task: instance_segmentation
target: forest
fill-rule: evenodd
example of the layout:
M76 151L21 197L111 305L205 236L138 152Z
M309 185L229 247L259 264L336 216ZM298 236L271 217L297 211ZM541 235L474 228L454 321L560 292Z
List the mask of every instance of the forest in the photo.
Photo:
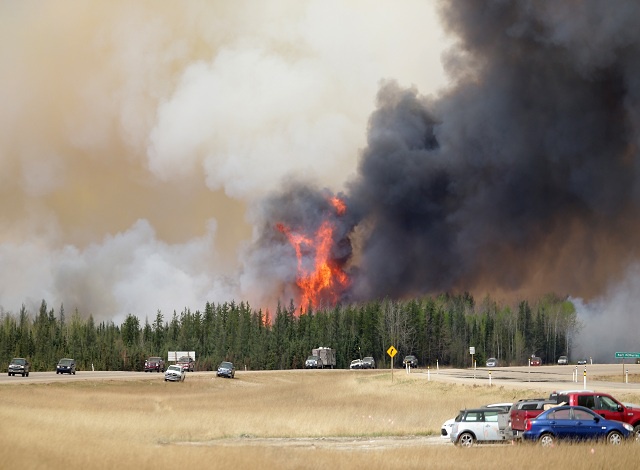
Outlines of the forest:
M357 304L337 305L330 308L304 311L291 302L288 306L278 305L274 312L252 309L247 302L207 303L202 311L185 309L167 317L159 310L151 321L129 314L119 326L112 321L95 322L91 313L75 311L68 316L62 304L56 312L43 300L37 312L29 312L24 305L18 313L0 311L0 358L5 368L12 357L24 357L30 359L32 371L53 371L60 357L75 358L79 370L113 370L142 371L145 358L152 355L167 357L169 351L196 351L196 370L214 370L222 359L232 361L238 370L301 369L312 348L322 346L336 349L338 368L348 368L352 359L374 356L378 367L390 367L390 359L386 352L392 344L398 351L393 367L400 366L403 356L411 353L418 358L420 367L472 367L469 349L473 345L478 368L490 357L496 357L504 365L526 365L528 357L536 354L546 363L554 363L559 355L570 355L573 340L580 327L574 306L569 300L550 293L535 301L521 300L512 305L502 305L486 296L479 303L468 293L454 295L444 294L407 300L384 299Z

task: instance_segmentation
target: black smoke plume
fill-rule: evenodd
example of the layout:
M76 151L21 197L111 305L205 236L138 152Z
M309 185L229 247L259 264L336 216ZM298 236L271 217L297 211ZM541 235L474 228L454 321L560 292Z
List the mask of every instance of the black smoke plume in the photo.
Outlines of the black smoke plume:
M640 3L597 1L556 2L471 0L442 3L441 16L446 28L458 40L444 58L452 86L437 96L424 97L414 88L404 88L392 81L384 82L377 97L377 109L370 118L367 145L361 156L357 174L346 184L343 196L349 208L335 243L350 239L348 263L352 280L349 298L362 300L387 296L395 298L423 293L460 290L499 294L536 295L552 291L587 298L598 295L636 259L640 245L640 202L638 138L640 134ZM271 228L282 218L315 226L327 201L320 190L284 189L266 205L264 230L256 250L275 245L286 247L262 258L264 266L282 265L287 245Z

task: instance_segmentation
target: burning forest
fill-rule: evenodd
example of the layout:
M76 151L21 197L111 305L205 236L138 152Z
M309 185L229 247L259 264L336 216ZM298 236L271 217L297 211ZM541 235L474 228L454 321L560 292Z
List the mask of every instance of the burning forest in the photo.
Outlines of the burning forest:
M590 298L602 294L611 282L622 277L639 252L640 157L638 150L640 132L639 3L625 1L612 8L609 2L532 2L458 1L441 4L441 17L446 29L458 39L444 57L451 85L438 96L422 96L418 89L403 87L391 80L382 85L377 97L377 108L369 120L366 147L361 151L357 173L348 179L339 198L344 206L331 205L333 194L310 183L295 183L263 201L255 213L261 228L245 262L280 300L312 305L386 297L401 298L422 293L464 291L502 295L540 295L549 292Z

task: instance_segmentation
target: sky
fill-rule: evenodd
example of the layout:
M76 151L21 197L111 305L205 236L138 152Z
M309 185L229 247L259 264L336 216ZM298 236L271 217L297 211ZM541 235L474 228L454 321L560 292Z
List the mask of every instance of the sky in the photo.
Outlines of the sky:
M154 318L159 309L167 317L186 308L202 309L207 301L247 300L261 302L253 286L243 286L241 251L255 236L256 229L248 208L285 182L309 177L324 187L338 189L356 167L380 83L391 78L427 94L436 92L448 84L440 58L447 40L438 22L433 2L415 1L188 1L115 1L84 4L0 1L0 253L0 311L17 312L23 304L33 311L45 300L49 306L118 322L130 314Z
M551 292L573 299L583 327L575 342L575 354L607 360L616 349L640 349L635 338L640 280L638 264L640 217L640 70L637 2L621 0L613 10L608 2L381 1L200 1L20 2L0 1L0 312L37 311L40 303L119 323L129 314L153 319L159 310L167 319L175 311L203 309L206 302L247 301L255 308L265 307L291 278L291 260L285 261L286 238L273 236L275 217L317 226L327 194L340 194L349 208L339 230L349 246L352 300L470 290L473 294L533 298Z

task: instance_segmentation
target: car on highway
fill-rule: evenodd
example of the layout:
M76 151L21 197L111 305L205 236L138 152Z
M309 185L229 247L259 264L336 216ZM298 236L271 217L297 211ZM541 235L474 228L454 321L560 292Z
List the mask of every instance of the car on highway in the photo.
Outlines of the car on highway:
M181 356L178 360L176 364L180 366L186 372L193 372L195 369L195 361L192 357L188 356Z
M354 369L363 369L363 361L360 359L356 359L351 361L349 368L353 370Z
M587 360L585 359L581 359L577 361L577 364L580 365L585 365L587 364Z
M366 369L375 369L376 367L375 361L373 357L366 357L362 359L363 364L363 368Z
M309 356L308 356L305 362L305 368L309 369L311 368L318 369L322 369L323 367L323 362L322 360L319 356L313 355Z
M180 366L176 364L177 365L169 365L166 371L165 370L164 381L184 382L186 374L184 369Z
M634 437L633 426L627 423L606 419L589 409L581 406L559 406L546 411L534 418L527 420L525 430L522 435L524 440L537 442L544 447L552 447L558 440L579 441L592 440L603 441L613 445L621 444L626 440Z
M486 362L486 367L497 367L498 363L498 361L497 359L492 357L493 358L489 358Z
M563 355L558 358L557 363L560 365L568 365L569 363L568 357L564 355Z
M461 410L457 417L451 429L450 438L454 444L463 447L470 447L479 442L502 442L511 441L512 437L508 424L509 414L501 408L480 408Z
M441 427L441 438L446 439L450 439L451 430L455 422L455 418L452 418L445 421ZM481 407L482 408L495 408L503 410L505 412L509 412L513 403L494 403L492 404L488 404Z
M159 373L164 371L165 367L164 360L160 357L154 356L156 357L150 357L145 361L144 368L144 372L150 372L154 371Z
M14 376L19 373L22 377L29 376L30 368L30 364L28 360L24 358L13 358L10 362L8 369L8 376Z
M56 367L56 374L62 374L66 373L76 375L76 364L74 359L68 358L63 358L59 360L59 361Z
M542 365L542 361L540 357L536 356L532 356L530 359L530 365L533 366L540 366Z
M408 355L404 357L403 362L403 367L407 367L416 368L418 367L418 359L413 355Z
M235 369L234 364L228 361L222 361L218 367L217 372L217 377L224 377L233 379L235 376Z

